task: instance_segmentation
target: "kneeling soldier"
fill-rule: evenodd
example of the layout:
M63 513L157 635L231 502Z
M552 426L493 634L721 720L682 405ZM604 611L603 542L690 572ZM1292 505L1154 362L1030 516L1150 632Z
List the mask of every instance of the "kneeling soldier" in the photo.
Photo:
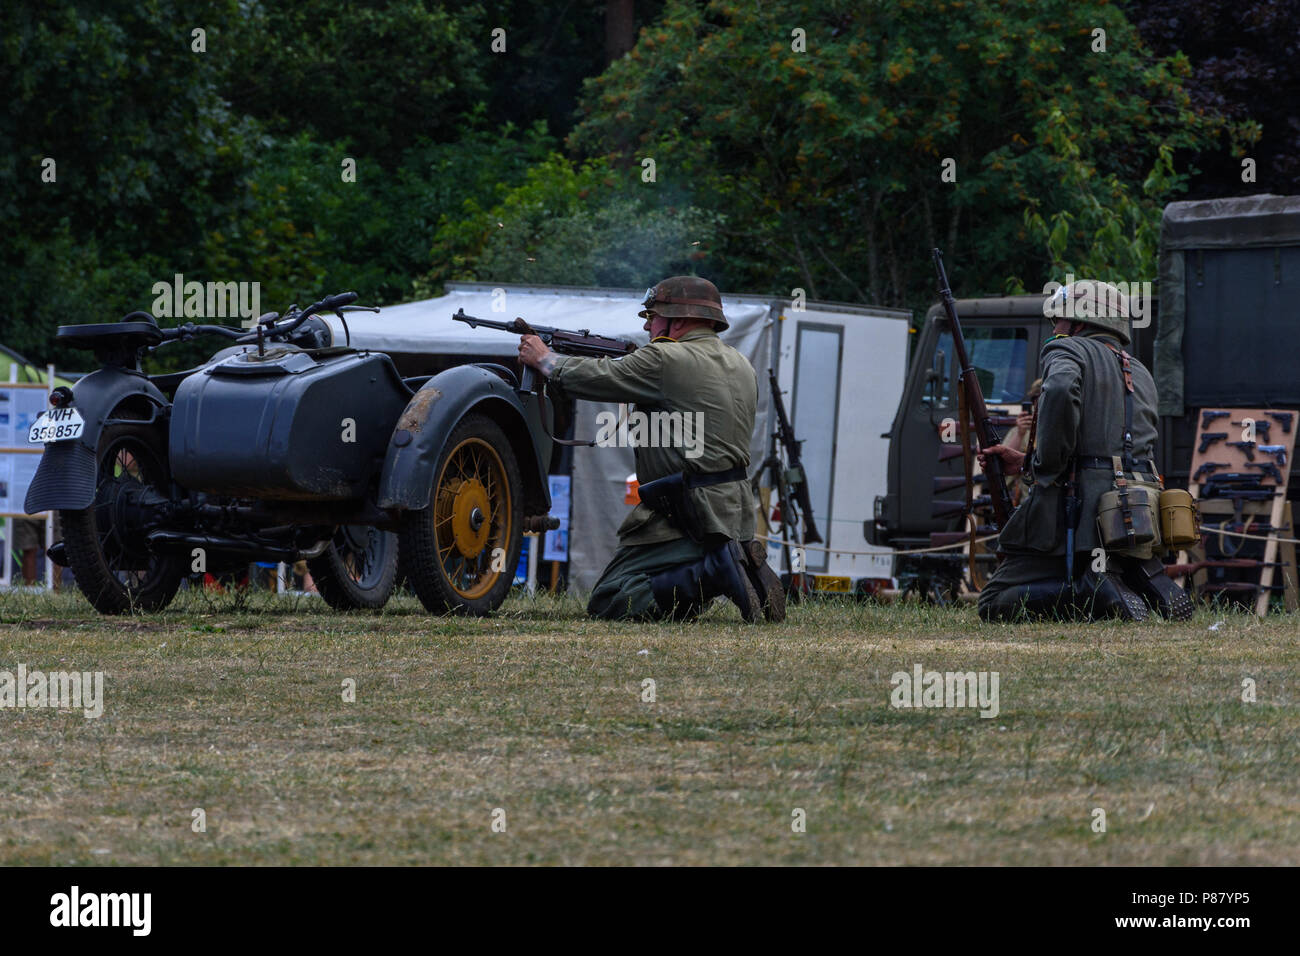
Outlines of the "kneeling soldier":
M670 413L681 419L685 441L674 446L639 445L634 449L641 501L618 530L620 546L593 589L587 611L595 617L614 619L693 619L716 596L725 595L739 607L743 618L750 623L763 614L770 620L783 620L785 596L779 579L767 565L765 549L755 538L755 518L747 472L758 396L755 370L739 352L722 342L717 333L728 327L716 286L698 277L680 276L665 279L648 292L641 313L652 343L618 359L555 355L537 336L523 336L518 355L570 397L636 404L637 412ZM703 434L686 435L686 428L702 428ZM687 458L687 444L697 456Z
M1193 611L1189 596L1165 575L1163 564L1154 552L1159 543L1158 497L1161 481L1154 459L1158 420L1156 388L1152 376L1138 360L1123 350L1130 342L1127 300L1113 286L1083 280L1056 292L1060 305L1070 305L1075 318L1060 318L1042 351L1043 376L1036 417L1036 439L1027 465L1025 453L999 445L984 449L980 457L999 455L1011 475L1025 468L1028 491L999 536L998 548L1005 556L979 594L978 609L983 620L1006 620L1026 616L1086 616L1146 620L1149 604L1166 617L1185 620Z

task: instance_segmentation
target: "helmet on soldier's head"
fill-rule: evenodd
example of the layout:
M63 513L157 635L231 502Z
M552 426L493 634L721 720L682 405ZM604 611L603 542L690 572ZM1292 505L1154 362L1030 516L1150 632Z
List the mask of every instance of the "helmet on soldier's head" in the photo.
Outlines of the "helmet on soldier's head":
M1069 318L1115 335L1124 346L1130 344L1130 304L1127 296L1113 285L1095 280L1077 280L1057 289L1051 297L1047 314L1059 318Z
M705 279L693 276L673 276L663 280L647 291L640 317L647 318L653 312L670 319L688 317L711 320L719 333L730 326L724 315L719 292L713 283Z

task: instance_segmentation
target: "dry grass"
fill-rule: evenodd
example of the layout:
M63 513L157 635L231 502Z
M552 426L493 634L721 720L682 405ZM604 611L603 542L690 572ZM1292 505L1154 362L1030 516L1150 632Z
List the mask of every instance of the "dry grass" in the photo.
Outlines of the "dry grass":
M1165 864L1300 863L1300 823L1295 812L1300 724L1295 677L1300 658L1294 617L1267 620L1203 615L1187 625L985 627L970 610L835 604L797 605L783 627L745 628L730 608L716 608L698 625L609 625L586 620L575 601L513 599L493 620L432 619L406 598L380 616L327 614L318 601L190 597L162 615L118 620L97 619L77 596L0 595L0 667L105 671L106 714L99 720L48 710L0 710L0 864L526 864ZM999 671L1001 714L984 720L972 710L895 710L889 705L890 675L920 662L928 669ZM1258 702L1240 701L1245 676L1258 682ZM1092 832L1092 810L1106 809L1108 832ZM191 830L191 809L206 810L207 832ZM790 830L795 807L807 812L807 833ZM506 833L491 832L493 808L505 810ZM345 677L357 681L356 703L341 700ZM656 703L641 701L645 678L656 681Z

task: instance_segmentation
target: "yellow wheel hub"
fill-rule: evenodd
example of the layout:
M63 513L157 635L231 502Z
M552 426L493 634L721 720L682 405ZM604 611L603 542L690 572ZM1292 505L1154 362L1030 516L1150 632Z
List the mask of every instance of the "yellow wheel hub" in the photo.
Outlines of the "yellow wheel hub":
M489 539L491 510L488 492L477 477L458 481L452 490L453 498L451 504L452 528L455 545L460 554L467 558L476 557L482 552Z

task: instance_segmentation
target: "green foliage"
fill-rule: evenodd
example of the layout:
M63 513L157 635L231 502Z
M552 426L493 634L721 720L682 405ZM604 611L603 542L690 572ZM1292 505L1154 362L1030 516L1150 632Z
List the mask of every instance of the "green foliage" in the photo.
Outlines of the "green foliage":
M651 285L665 275L692 272L704 262L718 218L691 207L655 206L656 187L598 160L578 164L554 153L528 170L523 184L502 193L498 202L486 211L478 201L468 199L457 216L444 216L434 237L432 256L435 266L419 287L431 292L441 280L452 278L519 283L634 287Z
M354 151L390 168L398 166L402 153L423 138L454 139L462 116L490 91L486 80L490 35L481 3L440 4L431 0L393 0L382 5L337 3L333 0L296 0L292 3L250 3L230 60L230 96L236 108L267 123L275 132L294 132L306 127L322 142L346 141Z
M1120 179L1114 172L1102 177L1082 158L1063 114L1058 111L1051 116L1045 144L1062 158L1061 181L1064 193L1073 198L1073 208L1059 208L1046 219L1036 210L1049 204L1033 199L1022 215L1030 237L1045 244L1050 261L1050 274L1063 283L1067 274L1107 281L1155 281L1161 218L1165 201L1182 187L1187 177L1174 171L1172 147L1160 145L1154 166L1139 188ZM1015 293L1028 291L1018 276L1007 279L1007 291Z
M1117 261L1109 258L1123 238L1141 234L1152 203L1176 190L1181 179L1170 170L1144 194L1141 187L1163 147L1194 150L1213 141L1220 123L1191 111L1178 84L1186 63L1151 58L1119 9L1107 3L1069 0L870 4L782 0L762 6L672 0L658 23L642 31L636 49L587 84L583 119L569 139L572 148L629 166L653 155L662 182L690 190L694 205L728 212L713 264L735 286L777 294L802 286L809 295L921 308L933 298L928 247L942 245L961 295L997 292L1000 277L1012 275L1041 286L1052 265L1036 223L1065 224L1071 262ZM1118 195L1140 196L1141 216L1121 206L1113 225L1097 214ZM1092 52L1094 28L1106 29L1107 53ZM806 30L806 53L792 50L794 26ZM1078 251L1101 234L1107 255ZM956 182L940 180L946 159L955 160Z

